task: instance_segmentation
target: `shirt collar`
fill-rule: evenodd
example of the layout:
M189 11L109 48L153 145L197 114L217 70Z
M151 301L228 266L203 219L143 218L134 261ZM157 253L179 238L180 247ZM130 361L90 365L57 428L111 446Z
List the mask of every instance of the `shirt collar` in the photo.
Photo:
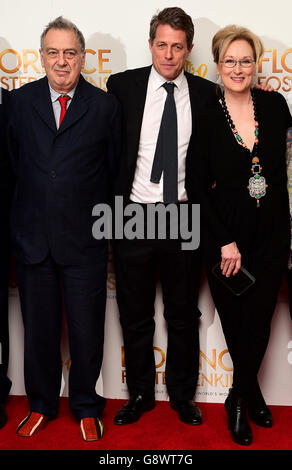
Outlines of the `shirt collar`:
M150 74L150 79L152 83L152 87L153 91L157 91L167 80L157 72L154 66L152 66ZM177 79L170 81L175 84L178 89L182 88L182 84L184 79L184 70L182 70L178 77L175 78Z
M50 83L49 82L49 87L51 99L52 103L57 101L60 95L61 96L65 94L63 93L62 94L56 91L51 87ZM74 88L67 93L66 94L66 95L70 96L71 100L73 97L76 89L76 85Z

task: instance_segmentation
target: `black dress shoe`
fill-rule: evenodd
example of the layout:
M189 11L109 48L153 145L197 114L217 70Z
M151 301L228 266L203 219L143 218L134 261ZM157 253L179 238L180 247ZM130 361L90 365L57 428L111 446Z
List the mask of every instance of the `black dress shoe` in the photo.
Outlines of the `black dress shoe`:
M248 412L251 420L258 425L264 427L271 427L273 423L273 420L271 412L266 403L260 389L258 382L256 382L251 391L248 397Z
M4 404L0 404L0 429L3 428L6 424L8 419L7 416Z
M187 424L194 425L200 425L202 422L202 415L200 409L196 406L194 402L190 400L183 400L179 401L171 401L170 404L171 407L178 412L179 417L181 421Z
M273 418L271 412L268 407L267 405L263 405L255 407L251 405L248 405L248 411L250 419L256 424L262 427L271 427L273 423Z
M131 396L126 405L121 408L116 415L114 419L114 423L120 425L130 424L135 422L139 420L142 414L146 411L152 410L155 406L155 399L147 399L141 395L136 394Z
M252 442L252 432L248 422L247 415L247 402L245 398L241 396L236 394L231 388L229 394L225 402L225 407L227 412L229 416L229 421L228 428L230 429L233 441L241 445L250 445Z

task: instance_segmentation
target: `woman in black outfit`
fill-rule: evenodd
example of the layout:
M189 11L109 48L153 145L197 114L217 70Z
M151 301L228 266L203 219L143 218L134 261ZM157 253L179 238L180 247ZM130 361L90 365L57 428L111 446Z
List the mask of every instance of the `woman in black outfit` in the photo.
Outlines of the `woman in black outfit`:
M196 161L198 166L193 170L198 176L198 183L201 189L201 212L203 216L202 244L204 248L209 285L219 315L234 369L233 384L225 403L229 418L229 426L234 442L248 446L252 441L252 433L247 416L258 425L268 427L272 425L272 416L262 395L257 379L258 372L268 344L271 322L282 277L286 269L289 252L289 210L285 155L285 139L287 129L292 122L289 109L282 94L252 89L257 62L263 51L261 40L247 29L232 25L221 30L214 36L212 47L214 59L224 87L197 124L198 135ZM244 266L256 279L255 284L239 296L235 296L212 274L212 268L220 261L222 272L226 277L236 276L240 267Z

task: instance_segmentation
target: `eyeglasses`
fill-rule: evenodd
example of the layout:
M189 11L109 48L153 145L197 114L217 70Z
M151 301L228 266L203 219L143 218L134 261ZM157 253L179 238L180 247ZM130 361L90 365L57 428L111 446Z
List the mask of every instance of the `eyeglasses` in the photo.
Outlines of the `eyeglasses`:
M250 68L253 64L255 61L251 59L236 60L230 59L226 59L220 62L227 68L232 68L236 66L238 63L241 67L246 68Z

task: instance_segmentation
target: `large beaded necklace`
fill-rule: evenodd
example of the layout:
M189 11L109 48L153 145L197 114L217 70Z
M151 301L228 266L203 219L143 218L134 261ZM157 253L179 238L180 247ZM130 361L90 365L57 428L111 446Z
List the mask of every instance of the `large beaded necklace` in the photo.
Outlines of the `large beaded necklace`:
M260 205L260 200L266 193L266 189L267 185L264 176L261 175L262 167L259 160L258 154L259 132L259 126L256 109L256 103L254 94L252 89L251 94L253 106L254 114L254 119L255 131L254 129L255 138L254 145L252 151L250 151L239 134L233 122L227 107L224 95L223 93L220 102L223 110L228 123L238 143L248 151L252 158L252 165L251 167L252 177L249 178L249 183L248 187L250 196L256 199L258 208Z

